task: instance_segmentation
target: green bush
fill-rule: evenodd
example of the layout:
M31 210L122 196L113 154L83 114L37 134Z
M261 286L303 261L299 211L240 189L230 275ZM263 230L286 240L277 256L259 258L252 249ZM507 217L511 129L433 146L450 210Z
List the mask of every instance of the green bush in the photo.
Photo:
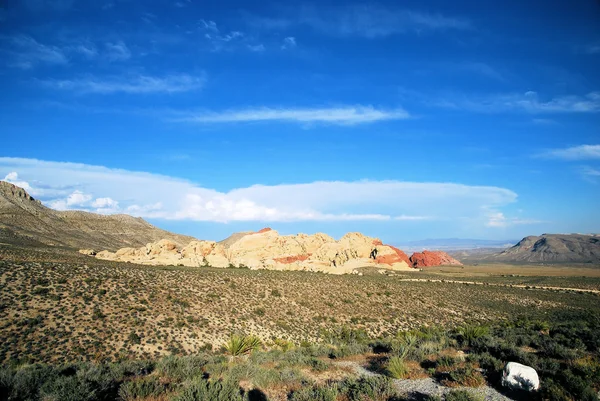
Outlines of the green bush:
M448 355L442 355L437 358L436 363L436 367L444 369L447 369L453 367L457 362L456 358L453 357Z
M391 377L396 379L400 379L405 378L408 373L408 369L403 359L396 356L392 356L388 361L386 369L386 373Z
M333 384L332 385L308 387L304 387L297 391L293 392L290 398L290 401L336 401L339 393L338 390L337 385Z
M187 387L172 399L175 401L244 401L244 398L238 384L231 381L215 381L199 379Z
M485 397L478 395L474 394L466 390L454 390L445 395L445 401L483 401Z
M462 344L467 345L474 345L475 341L481 338L489 335L490 331L489 326L483 326L468 324L463 326L458 329L458 337Z
M88 401L96 400L96 391L92 386L92 384L86 381L81 381L75 376L60 376L55 379L48 381L44 384L40 390L40 399L47 401Z
M118 393L120 398L125 401L132 401L149 397L163 394L166 389L164 385L160 383L156 377L145 377L140 379L131 381L124 382L120 387Z
M339 391L347 397L349 401L361 401L365 400L380 401L386 401L396 397L396 392L389 378L381 376L376 376L370 377L362 376L357 379L349 378L342 381L339 387Z
M195 378L203 374L203 369L209 362L211 358L203 354L198 355L188 356L183 357L175 356L168 356L161 359L156 366L157 373L161 376L166 376L169 378L179 381L183 381Z

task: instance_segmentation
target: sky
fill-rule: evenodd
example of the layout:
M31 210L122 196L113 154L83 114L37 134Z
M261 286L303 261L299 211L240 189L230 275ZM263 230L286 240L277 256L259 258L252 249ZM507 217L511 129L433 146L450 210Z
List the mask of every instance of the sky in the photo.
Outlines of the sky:
M257 230L268 225L284 234L324 232L336 237L355 230L394 244L426 238L471 238L505 240L546 233L600 232L600 1L358 1L280 2L173 0L52 0L0 0L0 179L22 186L49 207L60 210L76 209L108 214L125 213L142 217L159 227L205 239L219 240L236 231Z

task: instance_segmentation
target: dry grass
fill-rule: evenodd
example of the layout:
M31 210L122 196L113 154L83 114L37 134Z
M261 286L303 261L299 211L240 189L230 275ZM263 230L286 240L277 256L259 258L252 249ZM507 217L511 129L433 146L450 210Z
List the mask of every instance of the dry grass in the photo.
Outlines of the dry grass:
M377 273L360 276L336 276L317 273L260 271L233 269L154 267L99 261L78 256L66 251L57 252L12 249L0 249L0 337L4 340L0 347L0 361L14 359L53 362L80 360L115 360L125 358L154 358L162 355L195 353L206 347L220 348L233 332L253 334L268 342L279 339L319 341L323 331L342 326L361 328L374 338L392 335L398 331L429 325L455 326L467 321L481 321L518 315L540 316L556 310L585 309L598 304L598 297L591 294L443 283L402 281L407 275L386 276ZM413 275L425 278L447 274L438 269ZM521 277L503 277L501 272L486 277L491 280L513 280Z

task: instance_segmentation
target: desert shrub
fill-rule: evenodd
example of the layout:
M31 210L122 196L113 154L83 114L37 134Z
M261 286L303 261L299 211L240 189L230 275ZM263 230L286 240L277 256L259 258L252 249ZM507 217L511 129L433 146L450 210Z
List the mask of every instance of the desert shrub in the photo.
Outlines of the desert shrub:
M590 387L590 383L583 378L574 374L569 368L564 368L556 377L565 390L575 399L581 401L597 401L597 393Z
M233 356L238 356L248 354L255 350L259 349L261 345L261 341L258 337L250 335L243 335L233 334L225 344L224 347L229 354Z
M6 367L0 367L0 399L8 399L8 397L12 388L13 382L14 372L12 368Z
M312 370L318 372L322 372L327 370L329 366L329 364L322 360L317 358L312 357L311 359L310 357L308 364Z
M421 361L430 355L437 354L442 348L442 344L438 342L430 341L423 341L416 347L411 349L407 355L407 359L418 361Z
M376 401L386 401L396 397L396 392L389 378L381 376L376 376L370 377L362 376L357 379L353 378L348 378L341 382L339 388L340 393L345 395L350 401L362 401L366 399Z
M393 356L388 361L386 369L386 373L391 377L397 379L401 379L405 377L408 373L408 369L403 359L397 356Z
M343 344L330 348L330 352L329 352L328 356L333 359L339 358L343 358L348 356L362 354L370 351L370 347L366 344L362 343L349 343L347 344Z
M456 358L453 357L448 355L442 355L437 358L436 363L436 367L439 369L448 369L454 366L457 362Z
M288 340L278 338L274 340L274 344L282 350L282 351L286 352L292 350L295 346L293 342Z
M407 356L411 351L413 347L401 342L394 341L392 344L391 352L396 356L403 359L407 357Z
M191 384L174 397L172 401L243 401L242 393L237 383L227 380L212 381L210 380L198 379Z
M478 371L467 365L468 366L460 367L449 372L449 379L454 385L454 383L461 386L472 387L479 387L486 383L482 375Z
M56 379L56 372L50 367L43 365L35 364L37 365L29 365L19 368L15 373L12 379L10 397L11 400L32 400L37 399L39 390L46 381L50 381Z
M156 366L156 370L159 375L168 377L180 381L192 379L203 374L203 369L209 362L210 358L206 355L201 354L199 355L188 356L182 357L170 355L159 360Z
M334 345L349 344L367 344L369 340L368 334L362 329L355 329L345 326L321 332L321 336L324 340L330 344Z
M295 391L291 394L290 401L336 401L339 393L338 390L337 385L333 384L323 386L303 387L299 390Z
M469 346L475 343L475 341L483 337L488 336L490 330L488 326L484 326L468 324L459 328L457 332L458 339L463 345L467 345Z
M445 395L445 401L483 401L485 397L478 395L474 394L466 390L454 390Z
M120 398L125 401L132 401L160 395L165 392L166 388L164 385L159 382L157 378L152 376L153 377L146 377L136 380L124 382L120 387L118 393Z
M487 353L480 354L474 355L470 358L473 362L477 362L486 372L486 376L488 380L492 383L499 383L500 378L505 365L504 362Z
M47 381L40 390L40 398L46 401L79 401L96 400L96 391L90 382L80 380L75 376L59 376L54 379Z

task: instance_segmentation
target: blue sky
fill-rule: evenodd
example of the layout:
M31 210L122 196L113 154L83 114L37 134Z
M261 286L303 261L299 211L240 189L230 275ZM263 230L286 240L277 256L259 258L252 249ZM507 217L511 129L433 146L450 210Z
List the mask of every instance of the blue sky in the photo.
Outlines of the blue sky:
M427 238L513 239L546 232L600 232L600 24L600 3L594 0L546 2L539 1L265 2L139 1L26 0L4 2L0 12L0 178L24 186L51 208L140 215L160 227L208 239L221 239L233 232L270 226L284 233L325 232L337 237L348 231L360 231L392 243Z

